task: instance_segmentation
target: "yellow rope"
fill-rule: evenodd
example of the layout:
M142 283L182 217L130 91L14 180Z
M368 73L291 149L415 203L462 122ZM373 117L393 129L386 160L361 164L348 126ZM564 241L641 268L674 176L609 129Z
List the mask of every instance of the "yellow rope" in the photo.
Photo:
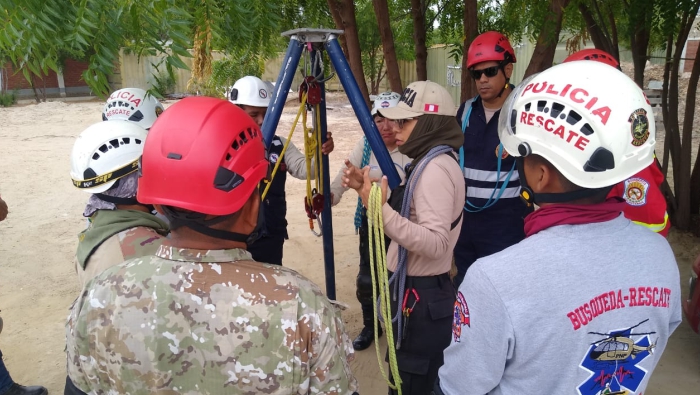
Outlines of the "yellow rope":
M266 180L266 186L262 194L261 200L264 200L279 167L282 162L287 149L291 141L294 132L298 123L299 119L302 114L306 115L305 108L307 98L307 94L305 91L302 96L301 104L298 112L296 116L286 142L280 155L274 167L269 180Z
M377 183L373 183L370 193L367 210L369 238L369 250L373 300L377 301L377 293L379 293L379 302L381 313L384 318L387 337L389 360L389 366L395 385L389 380L384 369L379 346L379 326L376 301L373 305L375 347L381 373L390 388L397 390L399 395L402 393L401 385L402 383L399 372L394 339L393 327L391 319L390 294L383 224L382 205L382 195L381 188ZM379 258L375 268L375 252Z

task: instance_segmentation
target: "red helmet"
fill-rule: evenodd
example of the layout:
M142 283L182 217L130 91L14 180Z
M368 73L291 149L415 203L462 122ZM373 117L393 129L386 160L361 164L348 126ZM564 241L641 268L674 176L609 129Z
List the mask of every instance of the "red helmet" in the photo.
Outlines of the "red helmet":
M137 199L143 204L156 204L176 207L199 213L220 216L236 213L242 208L261 180L266 177L268 168L261 131L254 121L241 109L227 101L208 97L189 97L173 105L161 115L150 130L145 144L140 166L140 175Z
M604 51L594 48L589 49L584 49L576 52L570 55L563 61L564 63L572 61L583 60L589 60L598 61L616 68L620 69L619 62L611 55Z
M477 36L471 44L468 50L467 59L467 67L468 69L479 63L491 61L510 63L516 63L516 57L513 49L507 38L501 33L494 31L489 31Z

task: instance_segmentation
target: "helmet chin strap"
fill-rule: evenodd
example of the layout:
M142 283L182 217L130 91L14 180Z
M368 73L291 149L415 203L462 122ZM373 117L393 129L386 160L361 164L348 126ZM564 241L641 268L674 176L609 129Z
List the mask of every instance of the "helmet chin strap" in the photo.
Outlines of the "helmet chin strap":
M534 204L540 205L543 203L568 203L582 199L588 198L605 193L606 195L613 186L593 189L581 189L573 191L556 193L535 193L527 183L524 171L524 157L516 157L516 165L518 172L521 185L520 196L528 207Z
M506 81L503 87L497 96L499 99L501 96L509 85L509 79L507 76L505 79ZM507 64L506 62L502 62L499 64L499 68L503 71L505 77L505 67Z

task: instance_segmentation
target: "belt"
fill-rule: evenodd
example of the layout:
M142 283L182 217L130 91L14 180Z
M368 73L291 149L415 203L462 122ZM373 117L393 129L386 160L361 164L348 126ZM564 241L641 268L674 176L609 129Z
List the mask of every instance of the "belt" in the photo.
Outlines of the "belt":
M444 273L439 275L425 276L406 276L406 283L407 287L412 287L418 289L434 288L438 288L442 286L445 282L450 282L449 273ZM390 278L393 274L393 272L389 271Z

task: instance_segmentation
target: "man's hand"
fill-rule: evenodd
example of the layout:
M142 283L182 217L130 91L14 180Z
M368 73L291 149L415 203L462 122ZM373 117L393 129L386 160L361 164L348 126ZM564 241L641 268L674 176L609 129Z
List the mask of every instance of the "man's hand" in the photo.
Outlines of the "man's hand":
M331 132L327 132L326 138L326 142L324 143L323 144L321 149L322 153L322 154L327 155L331 153L334 149L334 144Z
M362 170L354 166L350 161L346 159L345 161L346 169L344 169L344 176L341 185L346 188L351 188L357 190L362 187L364 180Z
M0 198L0 221L3 221L6 217L8 213L8 207L5 201Z

